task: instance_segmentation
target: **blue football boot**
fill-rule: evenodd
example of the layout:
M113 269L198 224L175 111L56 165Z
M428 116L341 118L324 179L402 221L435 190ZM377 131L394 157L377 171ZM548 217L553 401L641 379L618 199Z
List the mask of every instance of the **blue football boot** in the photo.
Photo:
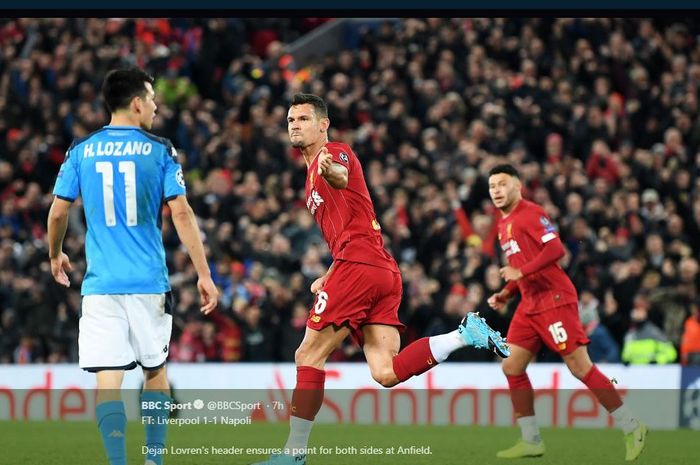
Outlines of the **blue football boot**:
M500 333L494 330L486 323L485 319L479 316L478 313L471 312L467 314L458 327L459 333L466 344L473 347L492 350L498 355L503 358L510 356L510 350L505 340Z

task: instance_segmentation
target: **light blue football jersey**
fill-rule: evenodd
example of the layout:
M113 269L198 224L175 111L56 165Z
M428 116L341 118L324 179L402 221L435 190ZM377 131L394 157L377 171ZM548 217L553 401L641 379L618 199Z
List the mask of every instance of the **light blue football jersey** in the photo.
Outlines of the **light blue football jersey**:
M85 241L87 268L82 287L81 295L102 294L139 294L162 293L170 290L161 231L161 210L164 202L186 193L183 171L177 160L177 154L170 141L153 135L139 128L124 126L106 126L86 137L73 142L59 171L53 194L71 202L81 195L87 224L87 233Z

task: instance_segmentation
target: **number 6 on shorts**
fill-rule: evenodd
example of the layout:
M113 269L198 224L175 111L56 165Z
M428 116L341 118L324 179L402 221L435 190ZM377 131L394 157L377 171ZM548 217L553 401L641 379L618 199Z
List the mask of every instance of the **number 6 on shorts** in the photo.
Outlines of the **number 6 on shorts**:
M328 294L325 292L320 292L317 297L317 301L314 307L314 311L316 314L320 314L325 310L327 303L328 298Z

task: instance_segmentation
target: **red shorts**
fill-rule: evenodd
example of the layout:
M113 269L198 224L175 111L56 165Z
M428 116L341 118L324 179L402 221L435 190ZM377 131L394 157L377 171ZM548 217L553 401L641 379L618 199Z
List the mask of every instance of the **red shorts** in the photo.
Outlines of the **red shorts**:
M515 313L510 325L507 336L507 342L524 348L537 355L543 342L553 351L562 355L568 355L582 345L586 345L590 342L580 321L577 304L567 304L534 314L526 314L522 309L518 308Z
M338 260L334 263L332 271L321 292L317 294L313 307L310 311L306 327L319 331L331 325L337 328L343 326L349 327L355 340L362 345L363 341L361 327L370 324L380 324L394 326L402 331L405 327L398 318L398 309L401 302L402 292L401 275L388 269L365 264Z

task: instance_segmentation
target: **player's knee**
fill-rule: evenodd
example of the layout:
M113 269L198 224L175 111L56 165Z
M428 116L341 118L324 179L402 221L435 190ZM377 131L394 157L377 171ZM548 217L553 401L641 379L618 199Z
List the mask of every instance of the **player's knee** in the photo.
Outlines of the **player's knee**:
M313 348L305 345L301 345L295 352L295 362L296 366L309 366L319 368L323 365L324 360L321 359L317 350L313 350Z
M144 370L145 384L145 388L150 389L163 390L167 390L170 388L169 383L166 372L165 366L164 366L154 370Z
M584 349L580 348L570 354L564 356L564 360L568 368L574 377L580 380L583 380L589 372L593 366L593 364Z
M295 352L295 364L298 366L304 366L309 357L309 352L305 347L301 346L300 345Z
M381 370L372 370L372 376L375 381L384 387L392 387L399 383L399 380L392 369L383 369Z
M505 358L502 363L502 369L503 373L507 376L518 376L525 373L526 367L521 364L511 360L510 358Z
M394 373L386 373L388 374L377 375L373 376L374 380L384 387L389 388L395 386L400 381L396 377Z
M166 369L165 365L155 369L143 369L144 375L147 380L153 379L166 376Z
M580 380L583 380L591 369L592 365L587 364L583 363L571 363L567 364L569 369L573 376Z

